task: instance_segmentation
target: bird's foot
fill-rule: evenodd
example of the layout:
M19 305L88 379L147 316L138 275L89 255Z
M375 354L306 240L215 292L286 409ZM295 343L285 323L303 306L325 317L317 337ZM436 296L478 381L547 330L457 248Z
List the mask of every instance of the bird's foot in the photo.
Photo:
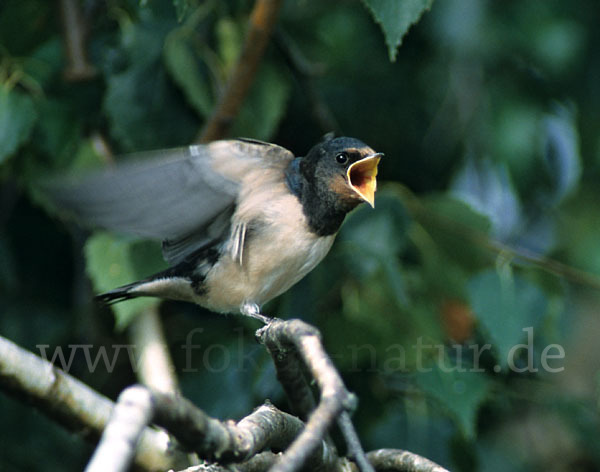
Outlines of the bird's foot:
M260 312L260 308L257 304L253 303L244 303L240 308L241 315L242 314L258 320L262 322L266 325L272 322L274 319L261 313Z

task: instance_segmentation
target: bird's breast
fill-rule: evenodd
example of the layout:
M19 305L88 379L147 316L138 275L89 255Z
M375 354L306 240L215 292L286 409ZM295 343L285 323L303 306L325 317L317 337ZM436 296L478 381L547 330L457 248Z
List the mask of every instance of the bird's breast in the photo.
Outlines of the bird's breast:
M320 237L308 230L308 226L300 204L294 196L288 194L270 202L269 208L248 226L241 261L226 253L207 275L204 286L206 291L197 302L213 310L223 312L237 312L244 303L255 303L259 306L284 292L310 272L327 255L336 235Z

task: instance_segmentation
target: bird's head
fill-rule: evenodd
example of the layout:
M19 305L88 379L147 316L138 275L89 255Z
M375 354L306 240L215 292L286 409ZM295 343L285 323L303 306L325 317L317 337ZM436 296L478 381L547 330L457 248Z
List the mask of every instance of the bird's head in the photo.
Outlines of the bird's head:
M362 202L367 202L374 208L374 197L377 185L376 178L379 162L383 154L378 153L357 138L339 137L325 140L312 148L300 164L300 170L308 182L315 186L319 193L328 197L343 207L350 209Z

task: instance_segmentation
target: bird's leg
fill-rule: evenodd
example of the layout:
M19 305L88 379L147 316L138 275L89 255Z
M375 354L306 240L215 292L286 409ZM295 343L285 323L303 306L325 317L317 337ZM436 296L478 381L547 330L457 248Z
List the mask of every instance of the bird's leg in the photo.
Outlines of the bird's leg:
M253 303L244 303L240 308L241 314L257 319L261 321L266 325L270 323L274 319L265 315L260 312L260 308L257 304Z

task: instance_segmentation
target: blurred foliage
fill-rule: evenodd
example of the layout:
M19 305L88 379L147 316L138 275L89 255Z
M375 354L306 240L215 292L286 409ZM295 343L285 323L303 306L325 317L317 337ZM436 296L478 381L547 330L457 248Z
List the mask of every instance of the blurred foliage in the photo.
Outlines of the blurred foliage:
M98 232L88 239L84 248L88 274L98 292L105 292L160 271L166 269L166 263L162 262L160 245L151 241L133 241L122 238L117 238L105 232ZM115 313L117 329L124 329L134 316L145 308L157 303L157 301L150 298L138 298L129 303L117 304L113 307Z
M301 155L330 129L360 138L384 154L376 209L360 208L349 216L330 255L311 275L266 308L267 313L303 318L321 328L327 348L361 402L355 418L366 448L397 447L415 451L458 471L533 470L598 470L599 328L600 226L598 216L600 165L600 35L596 26L600 5L597 1L537 0L432 0L296 1L285 1L278 29L233 130L235 135L271 140ZM57 4L42 0L2 0L0 10L0 333L36 353L40 344L67 351L74 344L92 344L91 355L127 342L126 324L140 306L131 301L116 307L118 331L109 310L92 305L90 278L96 290L106 290L164 268L156 245L104 233L91 234L67 220L37 193L36 180L49 174L71 172L103 162L98 143L105 139L116 154L190 143L207 119L240 52L252 3L248 0L86 0L79 3L88 26L86 48L97 75L76 80L64 73L70 63ZM170 346L185 394L212 415L238 418L267 398L286 408L268 356L253 340L254 322L232 316L218 316L182 303L161 304ZM44 417L0 393L0 470L78 470L91 451ZM89 369L84 355L76 355L69 371L111 398L136 379L126 356L119 357L113 369ZM552 258L577 269L564 273L546 258Z

